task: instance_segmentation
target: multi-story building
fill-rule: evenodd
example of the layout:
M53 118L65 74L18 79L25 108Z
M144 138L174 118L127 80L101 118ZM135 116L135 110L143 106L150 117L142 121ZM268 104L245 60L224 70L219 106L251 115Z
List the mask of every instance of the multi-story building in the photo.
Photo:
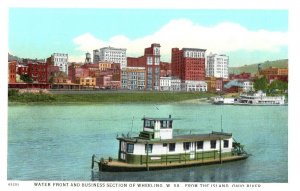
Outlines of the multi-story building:
M185 80L183 84L182 82L182 87L180 88L184 91L191 92L206 92L207 90L207 83L204 81L187 80L186 81Z
M8 83L16 83L17 67L17 61L10 61L12 62L8 62L8 70L9 68L8 73Z
M145 88L145 76L146 72L145 67L127 67L122 70L122 89L137 90L144 90Z
M51 56L50 60L48 58L47 61L48 63L49 61L55 66L58 66L59 67L59 71L66 72L64 73L68 74L68 54L60 53L53 53Z
M101 48L98 50L94 50L93 53L93 63L95 64L100 62L98 61L108 61L121 64L120 65L121 69L127 66L126 51L126 49L122 48L116 48L112 47L108 46L110 47L105 47Z
M170 91L181 91L181 80L178 78L176 78L172 77L171 82L171 86Z
M77 79L81 78L85 78L89 76L89 69L85 68L83 68L81 64L73 63L69 66L68 71L68 79L71 80L72 83L76 83Z
M171 82L172 78L170 77L160 77L160 91L170 91L171 89Z
M223 78L227 79L228 78L228 74L229 58L228 56L221 54L223 55L213 54L211 52L211 54L207 56L206 74L206 76L212 77Z
M84 77L86 78L79 78L77 79L77 83L83 86L91 87L95 87L96 85L96 78L88 77Z
M35 82L44 83L48 83L48 79L47 64L45 63L28 63L28 76Z
M288 82L288 68L280 68L274 67L270 67L268 68L267 68L259 70L259 76L266 76L266 77L270 84L273 80L278 80L286 82Z
M268 76L269 75L288 75L288 69L286 68L268 67L270 68L266 68L259 71L259 74L262 75Z
M155 43L150 45L152 46L148 48L145 48L144 56L146 59L146 90L159 90L160 72L160 44L157 44Z
M240 79L249 80L251 77L251 73L247 73L243 72L239 74L229 74L229 80Z
M184 49L180 50L177 48L172 48L171 66L172 70L172 76L177 77L184 81L186 80L193 81L201 81L205 80L205 53L206 49L188 48L182 48Z
M127 58L127 65L130 67L145 67L146 72L145 81L145 89L148 90L159 90L160 80L160 44L154 43L150 45L152 46L151 47L145 48L144 55L140 57L136 58Z

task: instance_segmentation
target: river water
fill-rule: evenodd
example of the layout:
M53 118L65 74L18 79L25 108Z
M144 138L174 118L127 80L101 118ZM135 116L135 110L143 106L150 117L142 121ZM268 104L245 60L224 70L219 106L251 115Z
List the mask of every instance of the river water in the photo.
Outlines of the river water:
M198 182L239 182L284 183L288 182L288 106L221 106L206 104L184 104L116 104L82 105L36 105L32 106L24 105L14 105L8 107L8 163L7 175L9 180L41 180L114 181ZM174 134L195 133L208 133L212 131L220 131L221 126L225 132L233 133L235 139L245 145L245 150L253 155L246 160L229 163L158 171L121 173L109 172L99 172L91 170L91 158L93 154L106 158L110 156L116 159L118 150L118 142L115 138L123 133L133 135L137 135L142 128L141 117L168 117L170 113L175 120L173 121Z

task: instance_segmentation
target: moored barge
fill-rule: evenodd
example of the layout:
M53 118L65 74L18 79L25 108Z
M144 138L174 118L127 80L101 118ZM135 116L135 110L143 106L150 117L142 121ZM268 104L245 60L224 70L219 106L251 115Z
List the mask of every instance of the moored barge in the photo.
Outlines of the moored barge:
M119 144L118 159L111 159L113 158L96 160L94 154L92 158L92 168L94 168L94 163L97 163L100 171L110 171L114 172L127 171L135 171L158 170L162 169L186 167L191 166L204 165L227 162L247 159L249 155L244 150L242 145L234 140L231 133L217 132L213 132L206 134L192 134L173 136L173 120L170 115L169 118L152 118L146 117L142 118L143 124L143 129L137 137L131 137L127 136L117 137Z

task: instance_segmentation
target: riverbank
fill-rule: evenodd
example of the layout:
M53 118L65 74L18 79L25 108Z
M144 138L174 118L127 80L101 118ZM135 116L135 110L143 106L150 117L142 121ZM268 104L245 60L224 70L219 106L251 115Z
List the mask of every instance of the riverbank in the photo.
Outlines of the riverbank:
M185 103L205 102L211 97L216 95L212 93L200 92L202 93L196 92L145 92L147 91L139 92L124 92L120 91L104 92L99 92L88 94L82 94L82 92L74 93L71 94L67 93L54 94L52 93L45 93L41 92L37 93L21 93L17 91L12 91L14 92L9 92L8 98L9 104L70 104L101 103L158 103L167 102L165 103L174 102L187 102Z

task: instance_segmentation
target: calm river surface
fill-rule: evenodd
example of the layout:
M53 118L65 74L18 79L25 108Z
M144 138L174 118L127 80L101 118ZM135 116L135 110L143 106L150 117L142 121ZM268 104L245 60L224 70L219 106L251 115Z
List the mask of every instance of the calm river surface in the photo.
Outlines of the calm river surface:
M187 182L277 182L284 183L288 182L288 106L219 106L207 104L162 104L158 105L148 104L101 104L97 105L66 105L62 106L42 105L29 106L25 105L8 106L8 180L42 180L115 181L151 181L162 182L166 181ZM125 134L129 132L133 135L138 134L142 127L141 117L167 117L170 113L175 120L173 124L174 134L193 133L208 133L212 131L220 131L222 115L222 125L225 132L233 133L234 138L244 144L247 151L253 155L246 160L230 163L159 171L120 173L91 171L91 158L93 154L106 158L110 156L116 159L118 150L118 141L114 138L118 135Z

